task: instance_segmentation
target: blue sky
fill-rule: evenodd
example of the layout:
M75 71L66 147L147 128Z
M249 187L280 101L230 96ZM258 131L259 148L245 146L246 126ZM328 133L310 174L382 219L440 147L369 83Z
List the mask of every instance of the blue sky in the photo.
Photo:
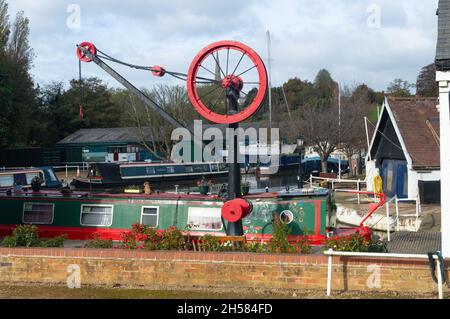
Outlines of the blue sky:
M194 56L209 43L226 39L241 41L253 48L266 59L266 31L270 29L272 40L273 84L278 86L293 76L312 81L320 68L327 68L335 79L344 84L351 85L363 82L378 90L384 90L394 78L402 78L414 83L421 67L434 61L437 33L437 0L270 0L230 0L226 1L204 0L166 0L162 1L116 0L9 0L11 16L22 9L31 22L31 43L36 55L33 72L36 81L42 85L54 81L68 81L78 75L78 64L75 54L75 44L85 40L93 42L102 50L120 59L143 65L161 65L173 71L186 72ZM141 87L150 87L158 83L183 84L169 77L156 78L145 72L122 68L118 68L127 78ZM119 86L94 64L83 64L84 76L98 76L113 86ZM80 9L79 29L73 22L74 12L70 4Z

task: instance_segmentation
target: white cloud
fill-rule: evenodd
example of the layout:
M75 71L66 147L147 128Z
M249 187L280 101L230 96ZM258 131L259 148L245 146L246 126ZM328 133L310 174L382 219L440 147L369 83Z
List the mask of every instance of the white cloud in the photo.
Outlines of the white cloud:
M78 74L77 61L75 57L75 44L85 40L92 41L101 49L117 57L138 64L150 65L157 64L176 71L186 72L193 57L207 44L224 39L232 39L244 42L266 57L265 33L268 28L272 33L273 83L278 85L295 76L312 81L319 68L328 68L336 79L348 84L365 82L379 90L385 89L389 82L398 77L414 82L421 67L434 61L437 19L435 15L438 0L337 0L227 1L187 1L179 0L167 1L45 0L37 1L15 0L10 2L12 13L23 9L31 22L31 43L37 55L33 72L38 83L47 83L54 80L62 80L66 82ZM146 72L118 68L125 76L138 85L147 87L162 81L181 84L178 80L155 78ZM67 6L72 3L81 5L81 30L66 28ZM380 29L368 28L366 21L369 16L366 8L373 3L378 4L381 10ZM86 76L98 76L112 85L118 85L95 65L84 64L83 68Z

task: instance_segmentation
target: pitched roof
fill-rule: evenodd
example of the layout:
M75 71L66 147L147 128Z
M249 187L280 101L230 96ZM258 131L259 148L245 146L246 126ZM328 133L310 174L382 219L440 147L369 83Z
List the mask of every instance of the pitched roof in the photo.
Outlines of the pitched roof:
M438 17L438 36L436 56L436 65L438 70L450 70L450 0L439 0Z
M141 143L141 134L139 129L135 127L127 127L125 128L107 128L85 129L81 129L58 142L57 145L72 145L87 144L124 143ZM152 140L150 130L144 128L145 140L147 142Z
M388 105L392 112L396 124L400 132L401 137L410 156L414 167L440 167L439 123L439 114L436 106L438 102L437 98L398 98L390 96L386 98Z

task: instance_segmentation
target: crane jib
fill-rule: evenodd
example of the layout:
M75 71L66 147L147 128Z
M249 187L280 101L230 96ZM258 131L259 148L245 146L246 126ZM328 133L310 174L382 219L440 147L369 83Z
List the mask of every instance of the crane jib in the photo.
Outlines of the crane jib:
M115 79L127 89L134 94L137 98L160 114L163 118L176 128L184 128L188 130L192 135L193 131L188 128L169 114L154 101L131 83L127 80L111 67L101 60L97 55L93 54L87 49L81 46L77 45L78 48L82 51L83 55L87 57Z

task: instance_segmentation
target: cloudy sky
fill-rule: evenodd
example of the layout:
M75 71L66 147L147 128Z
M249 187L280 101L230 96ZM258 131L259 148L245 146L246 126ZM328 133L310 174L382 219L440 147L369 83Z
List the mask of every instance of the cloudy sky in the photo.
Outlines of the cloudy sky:
M194 56L209 43L226 39L241 41L250 46L266 58L266 31L270 30L272 39L273 85L279 85L292 77L313 80L319 68L327 68L335 79L348 85L364 82L378 90L384 90L394 78L402 78L414 83L421 67L433 62L435 53L437 30L436 12L438 0L232 0L225 1L205 0L55 0L9 0L11 16L21 9L30 20L31 28L31 44L36 54L33 73L37 82L43 85L52 81L67 81L78 76L78 62L75 56L75 45L83 41L90 41L103 51L117 58L141 65L161 65L168 69L185 73ZM147 73L118 67L119 71L140 87L149 87L160 82L181 83L169 77L156 78ZM94 64L83 64L83 76L98 76L113 86L118 85Z

